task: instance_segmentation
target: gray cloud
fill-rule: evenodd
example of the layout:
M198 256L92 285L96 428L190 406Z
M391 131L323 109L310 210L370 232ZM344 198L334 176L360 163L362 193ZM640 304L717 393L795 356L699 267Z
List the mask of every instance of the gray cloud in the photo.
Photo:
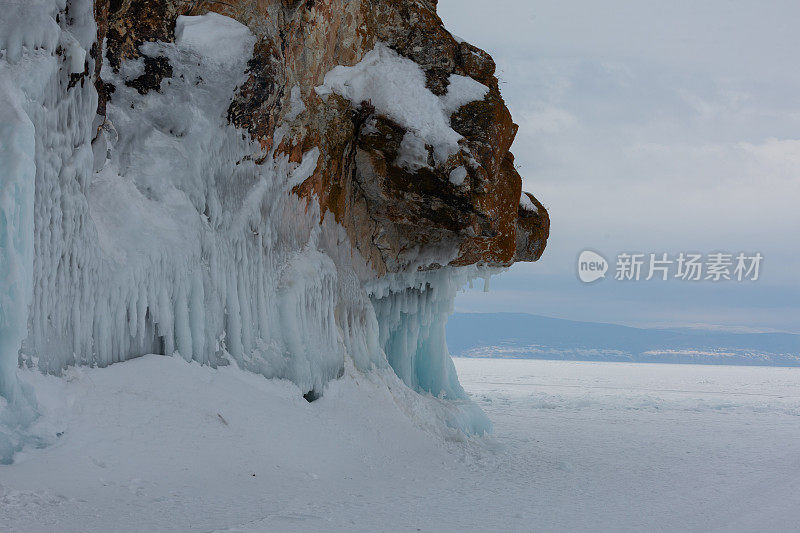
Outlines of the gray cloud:
M706 2L605 1L516 1L440 0L439 13L456 34L490 51L496 59L503 93L521 129L513 149L528 189L536 193L553 214L552 244L539 265L518 265L495 284L500 290L489 294L466 294L457 305L466 310L547 300L529 311L587 320L613 320L624 323L687 322L800 330L800 306L781 300L781 294L799 295L800 252L796 235L800 222L800 99L800 73L795 66L800 37L790 24L800 16L797 2L710 1ZM588 246L611 256L624 249L651 252L697 250L761 251L765 256L765 274L754 290L734 285L706 289L639 284L626 289L623 299L618 286L608 283L599 308L575 278L573 264L579 251ZM670 299L651 311L653 299L681 293L681 301Z

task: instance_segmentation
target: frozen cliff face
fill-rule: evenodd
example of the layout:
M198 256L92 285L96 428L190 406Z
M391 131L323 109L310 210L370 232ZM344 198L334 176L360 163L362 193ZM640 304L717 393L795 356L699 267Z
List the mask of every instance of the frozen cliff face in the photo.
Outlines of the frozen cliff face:
M454 294L467 280L520 260L538 260L550 230L547 212L533 196L524 193L509 150L516 129L501 99L490 56L452 37L442 26L432 2L241 0L191 3L175 0L37 0L25 3L0 1L0 162L0 390L1 402L27 406L28 418L35 415L35 399L19 389L13 370L21 363L56 374L69 365L106 365L150 353L175 354L210 365L236 363L263 376L288 378L315 395L351 361L362 371L390 366L412 388L455 400L463 398L443 337ZM23 424L0 405L0 458L20 443L1 428ZM463 428L478 431L484 427L474 416Z

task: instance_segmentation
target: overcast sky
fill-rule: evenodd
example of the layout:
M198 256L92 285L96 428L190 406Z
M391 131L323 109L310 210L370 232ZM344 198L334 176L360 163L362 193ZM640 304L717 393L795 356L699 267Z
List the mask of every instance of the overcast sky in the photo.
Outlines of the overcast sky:
M707 0L703 1L439 0L439 12L451 32L492 53L497 63L502 92L520 130L513 148L527 190L535 194L551 212L552 237L544 258L534 265L518 265L492 281L490 294L471 290L457 299L457 311L513 310L573 319L640 325L705 325L800 332L800 71L798 67L800 4L796 1ZM587 287L576 276L577 255L586 247L602 253L614 265L618 252L761 252L765 257L759 282L621 282L608 278Z

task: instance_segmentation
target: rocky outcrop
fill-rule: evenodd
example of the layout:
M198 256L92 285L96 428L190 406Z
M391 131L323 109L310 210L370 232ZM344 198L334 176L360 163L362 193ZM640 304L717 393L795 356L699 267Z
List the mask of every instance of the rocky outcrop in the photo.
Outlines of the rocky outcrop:
M257 37L246 82L238 88L228 110L228 121L244 129L266 149L275 149L297 163L312 147L319 147L321 156L313 175L294 189L298 196L319 201L322 217L329 213L344 227L351 242L378 274L447 264L507 266L516 261L536 261L542 254L550 231L547 210L531 195L522 196L521 181L509 150L517 130L499 92L493 59L485 52L450 35L436 13L436 0L228 0L224 2L169 0L98 0L95 5L99 42L105 39L104 62L116 71L126 61L141 57L140 44L150 41L173 41L176 17L213 11L245 23ZM450 116L451 127L462 136L458 152L441 161L434 158L429 145L429 164L413 171L397 163L406 129L367 102L352 102L334 93L324 98L315 91L333 67L357 63L381 42L402 56L411 59L423 69L427 88L435 95L445 95L452 74L469 77L489 88L484 98L462 106ZM158 91L161 83L172 75L167 57L144 57L144 74L126 83L141 92ZM101 115L115 88L101 80L99 62L94 74ZM293 103L293 88L303 105L300 113ZM465 174L453 181L453 172ZM276 135L281 124L289 126Z
M475 277L492 275L492 268L540 257L548 238L549 220L545 208L522 188L509 150L517 130L501 98L491 57L445 31L432 0L225 0L39 0L11 3L0 18L0 116L0 156L6 173L0 181L0 221L8 221L0 238L0 402L13 408L10 434L0 429L0 463L24 446L22 434L36 418L35 400L17 382L15 369L20 363L56 375L72 365L106 366L156 352L214 366L232 364L269 378L289 379L308 400L323 394L328 383L351 371L376 372L392 390L407 394L397 383L428 394L444 425L471 433L486 432L491 425L462 389L446 345L445 328L457 291Z

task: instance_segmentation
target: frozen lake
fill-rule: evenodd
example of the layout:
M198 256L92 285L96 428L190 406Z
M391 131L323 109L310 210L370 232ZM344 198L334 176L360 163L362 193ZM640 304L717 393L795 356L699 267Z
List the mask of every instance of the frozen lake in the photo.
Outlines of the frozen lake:
M63 380L23 370L23 380L36 385L43 413L40 430L61 435L52 447L24 450L12 466L0 466L0 531L34 532L183 531L242 533L278 531L406 531L410 532L519 531L796 531L800 512L800 369L783 368L465 359L455 360L464 386L495 423L493 437L464 439L431 424L430 410L438 401L408 392L389 371L364 375L350 369L342 379L329 384L320 400L308 404L292 383L273 381L231 367L214 370L173 357L150 356L101 369L70 369Z
M455 359L463 385L495 423L495 437L521 479L519 489L528 492L530 498L519 509L537 529L637 529L755 531L796 530L800 521L800 369L726 366L644 364L482 359Z

